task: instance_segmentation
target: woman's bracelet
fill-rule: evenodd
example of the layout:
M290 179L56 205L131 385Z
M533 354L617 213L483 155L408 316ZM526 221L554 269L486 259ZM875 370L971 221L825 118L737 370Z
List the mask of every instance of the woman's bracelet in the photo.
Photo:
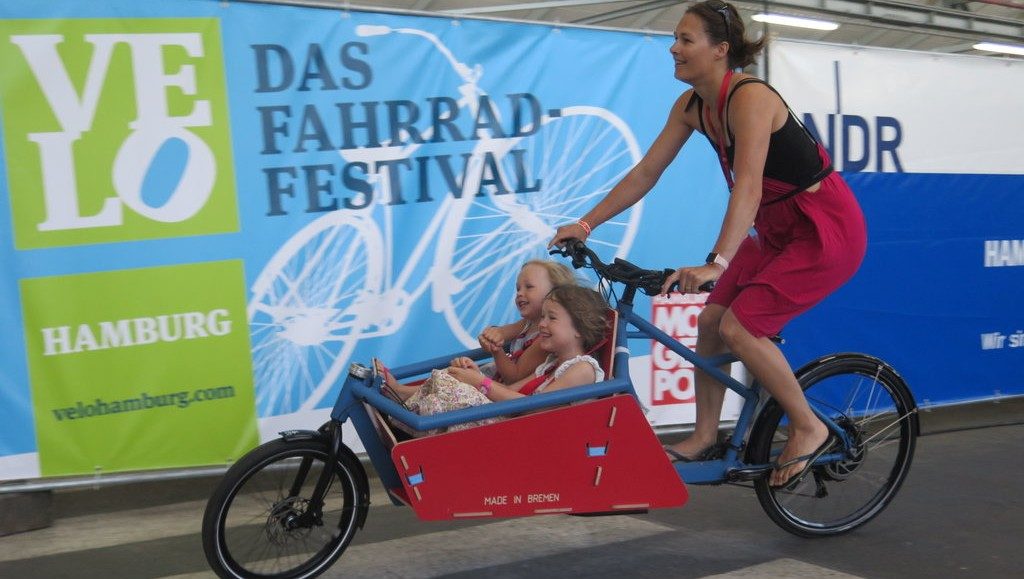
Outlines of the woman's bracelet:
M478 386L479 391L487 397L491 384L492 386L492 379L485 376Z
M587 235L590 236L592 232L592 228L589 223L582 219L581 219L576 222L580 227L584 229Z

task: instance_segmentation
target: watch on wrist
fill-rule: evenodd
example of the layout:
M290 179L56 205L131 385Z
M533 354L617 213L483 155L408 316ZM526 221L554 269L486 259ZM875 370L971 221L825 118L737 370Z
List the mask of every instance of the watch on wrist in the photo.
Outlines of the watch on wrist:
M715 264L721 265L723 269L727 269L730 262L719 254L714 252L708 254L706 260L706 264L710 265Z

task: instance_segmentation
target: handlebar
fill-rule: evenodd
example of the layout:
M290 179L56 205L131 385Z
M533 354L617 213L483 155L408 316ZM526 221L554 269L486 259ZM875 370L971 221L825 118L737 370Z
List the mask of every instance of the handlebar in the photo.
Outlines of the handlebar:
M576 239L569 239L561 248L552 250L548 253L552 255L558 254L570 258L574 268L578 269L588 266L594 269L601 277L613 282L623 283L629 288L639 289L647 295L652 296L661 294L661 289L667 277L676 271L670 268L660 270L650 270L641 268L630 262L616 257L611 264L604 263L583 241ZM703 284L697 289L701 292L709 292L715 287L715 281L711 280ZM670 287L668 291L678 291L679 286L677 281Z

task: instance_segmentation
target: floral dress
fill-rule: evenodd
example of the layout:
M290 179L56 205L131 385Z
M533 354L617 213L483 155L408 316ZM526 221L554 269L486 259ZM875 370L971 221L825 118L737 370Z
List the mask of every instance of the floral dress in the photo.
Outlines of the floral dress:
M461 382L443 369L433 370L430 377L422 385L419 390L405 401L406 407L417 414L427 416L490 403L490 399L474 386ZM539 384L532 388L529 394L541 392L570 368L580 362L589 364L594 368L597 382L604 380L604 374L596 359L588 355L576 356L555 367L558 358L551 354L547 360L536 369L534 375ZM454 425L445 428L422 432L414 431L401 423L395 425L415 436L421 436L461 430L497 422L502 417L496 417Z

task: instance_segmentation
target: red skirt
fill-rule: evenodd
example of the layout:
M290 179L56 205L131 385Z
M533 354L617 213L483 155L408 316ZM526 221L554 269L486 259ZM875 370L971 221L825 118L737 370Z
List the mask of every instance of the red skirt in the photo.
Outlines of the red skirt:
M770 203L759 208L754 225L756 235L746 238L706 301L731 309L744 328L757 338L778 334L790 320L812 307L849 280L859 268L865 254L867 237L863 214L853 193L838 173L831 173L814 192L804 191L776 203L769 202L790 186L765 179L764 200Z

